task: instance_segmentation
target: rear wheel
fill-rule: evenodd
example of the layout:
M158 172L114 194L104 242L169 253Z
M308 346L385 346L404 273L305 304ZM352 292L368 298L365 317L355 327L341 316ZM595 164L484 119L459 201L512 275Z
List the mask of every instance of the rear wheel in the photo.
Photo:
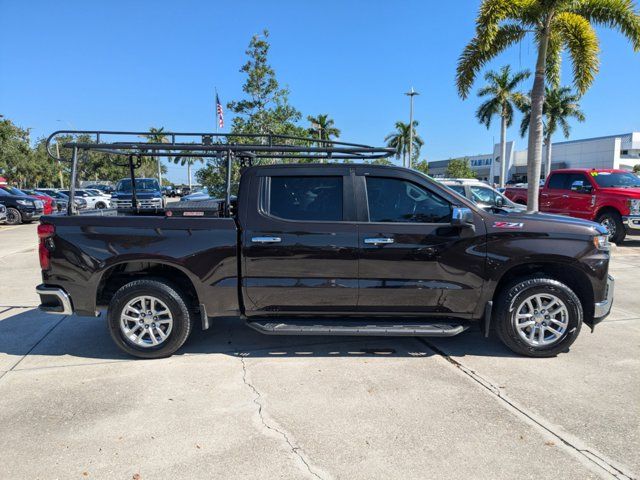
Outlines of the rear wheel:
M22 216L20 212L16 209L12 207L8 207L7 212L6 223L10 225L17 225L22 223Z
M192 330L192 321L187 299L176 286L162 279L144 279L130 282L119 289L111 300L108 311L108 323L111 336L120 349L133 356L149 359L169 357L184 344Z
M499 337L506 346L516 353L533 357L551 357L568 350L579 334L583 319L583 310L580 300L570 288L561 282L550 278L534 277L515 281L510 284L500 293L496 303L496 329Z
M95 208L98 209L102 209L106 208L106 204L103 202L98 202L95 204Z
M623 242L624 238L626 237L626 233L622 219L619 213L615 211L606 211L599 215L596 221L606 228L609 233L609 240L614 243L618 244Z

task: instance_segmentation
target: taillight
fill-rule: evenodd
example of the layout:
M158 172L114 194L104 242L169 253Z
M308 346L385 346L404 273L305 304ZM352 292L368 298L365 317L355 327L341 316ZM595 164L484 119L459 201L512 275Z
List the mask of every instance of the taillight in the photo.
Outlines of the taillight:
M37 228L37 232L39 240L39 257L40 265L42 270L48 270L50 267L50 249L53 249L53 243L52 238L55 233L55 227L50 224L40 224Z

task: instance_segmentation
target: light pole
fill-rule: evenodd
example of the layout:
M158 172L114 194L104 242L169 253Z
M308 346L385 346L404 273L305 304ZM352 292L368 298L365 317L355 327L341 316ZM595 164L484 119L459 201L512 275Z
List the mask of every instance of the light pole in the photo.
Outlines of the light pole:
M413 87L411 87L411 90L404 94L410 97L410 113L409 132L408 161L408 165L403 165L406 167L411 168L412 156L413 131L413 98L415 95L419 95L419 93L415 91Z

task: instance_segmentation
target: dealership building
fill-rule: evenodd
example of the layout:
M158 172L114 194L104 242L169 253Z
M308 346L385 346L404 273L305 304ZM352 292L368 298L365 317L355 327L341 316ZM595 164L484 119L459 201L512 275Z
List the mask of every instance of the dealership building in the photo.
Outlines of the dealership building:
M563 168L603 168L632 170L635 165L640 164L640 131L622 134L553 143L551 152L552 156L552 163L551 170ZM465 156L456 158L467 158L472 168L476 173L479 179L497 183L499 179L500 167L500 144L495 144L492 153ZM507 170L507 181L511 180L521 182L527 182L527 150L516 150L514 141L509 141L506 146ZM429 174L434 177L445 177L449 160L429 161ZM544 160L546 156L543 148L542 178L546 177Z

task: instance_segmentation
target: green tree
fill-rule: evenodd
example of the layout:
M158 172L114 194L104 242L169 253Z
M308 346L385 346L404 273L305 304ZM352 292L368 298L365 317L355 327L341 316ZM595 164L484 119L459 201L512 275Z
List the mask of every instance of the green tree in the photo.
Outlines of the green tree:
M280 87L275 72L268 62L268 53L271 46L268 42L269 32L265 29L262 34L253 36L245 53L249 58L239 71L247 75L243 88L247 98L237 101L228 102L227 108L235 114L232 124L232 133L259 134L269 134L304 135L304 130L295 124L301 117L301 113L288 103L289 89Z
M430 174L429 173L429 165L427 159L422 160L413 164L413 169L414 169L426 175Z
M164 127L157 128L152 126L149 130L149 134L145 135L145 137L149 143L166 143L169 141L164 129ZM162 185L162 164L161 157L156 157L157 167L157 175L159 184Z
M633 169L633 173L638 174L640 174L640 164L635 164L637 165L634 165Z
M568 119L572 117L582 123L585 119L584 113L580 109L579 101L581 97L572 91L571 87L550 87L546 86L545 99L543 107L543 121L544 143L546 148L545 169L547 177L551 170L552 146L552 137L560 127L561 128L565 138L569 137L571 129ZM520 132L523 137L529 128L531 103L526 103L522 108L524 115L521 123Z
M322 140L330 140L333 138L338 138L340 135L340 130L334 126L334 120L329 118L328 114L320 114L316 116L308 116L307 119L312 126L308 129L308 133L312 138L316 138Z
M410 131L409 124L398 120L395 124L396 130L385 137L385 141L388 147L395 149L396 153L395 155L397 159L402 158L403 167L408 165L407 158L409 149L410 135ZM422 139L416 132L416 129L420 122L413 120L413 130L412 161L419 157L421 147L425 144Z
M583 94L590 86L599 68L599 44L594 25L616 29L629 39L636 51L640 51L640 19L633 0L483 0L477 17L475 35L462 52L458 62L456 78L458 92L463 99L467 97L478 73L486 63L510 46L521 41L529 32L533 33L537 49L534 80L531 96L531 107L528 146L527 172L529 181L528 200L528 210L538 211L538 195L537 180L540 176L542 153L543 129L543 110L546 79L552 86L558 86L560 81L560 66L563 51L567 51L573 67L573 82L579 94Z
M489 129L493 116L499 116L501 120L500 141L500 157L501 161L500 180L500 187L504 187L506 179L506 140L507 128L513 123L514 106L521 109L528 103L528 96L516 90L521 82L530 77L530 72L523 71L512 74L510 66L506 64L498 72L490 71L485 74L485 80L489 83L478 91L478 97L489 97L481 104L476 113L477 120Z
M472 170L468 157L453 159L449 160L446 170L446 176L449 178L476 178L476 173Z

